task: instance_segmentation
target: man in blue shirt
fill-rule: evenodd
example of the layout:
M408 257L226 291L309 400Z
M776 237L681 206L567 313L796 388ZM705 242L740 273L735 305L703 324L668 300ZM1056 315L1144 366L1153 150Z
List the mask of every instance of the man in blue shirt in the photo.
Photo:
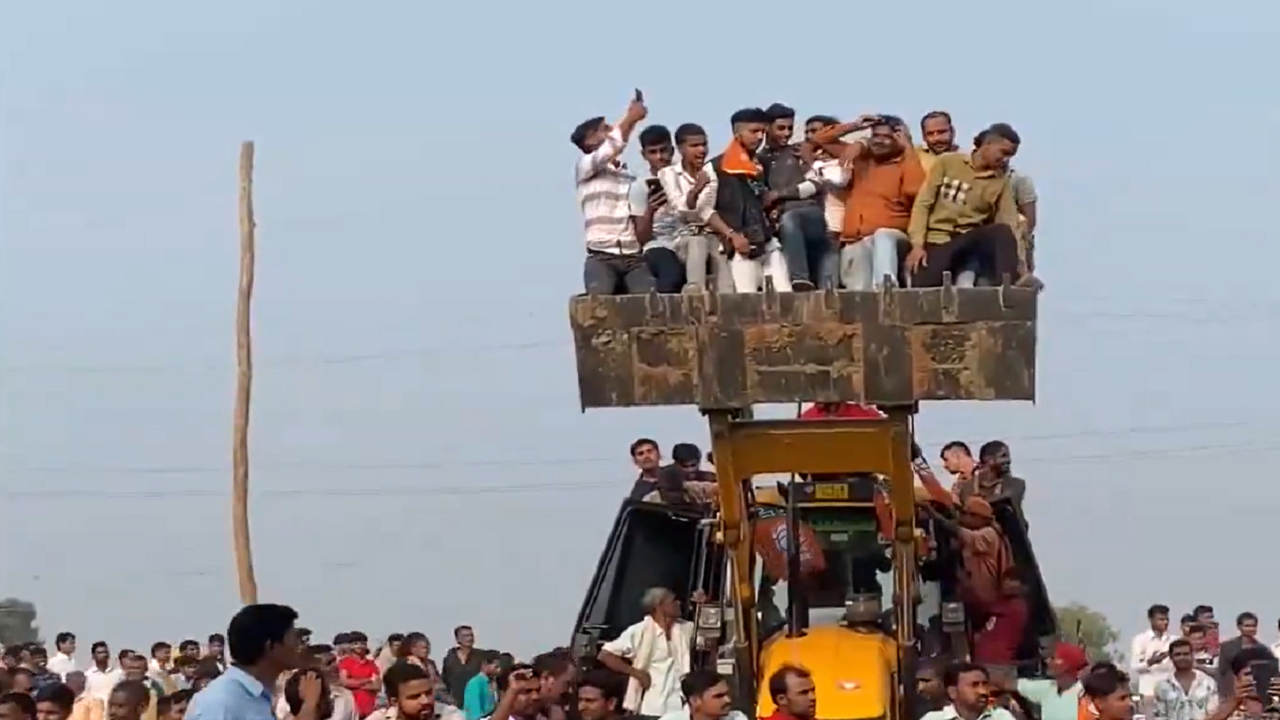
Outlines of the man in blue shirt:
M275 720L271 691L281 674L299 667L302 661L301 647L295 626L298 615L291 607L271 603L244 606L231 620L227 633L231 663L225 672L194 697L187 712L186 720ZM313 706L310 717L316 717ZM311 702L319 699L308 697Z
M499 654L492 651L476 651L483 653L480 666L480 672L469 680L465 686L463 708L466 720L479 720L492 714L496 707L496 696L494 686L494 678L498 675L499 661Z

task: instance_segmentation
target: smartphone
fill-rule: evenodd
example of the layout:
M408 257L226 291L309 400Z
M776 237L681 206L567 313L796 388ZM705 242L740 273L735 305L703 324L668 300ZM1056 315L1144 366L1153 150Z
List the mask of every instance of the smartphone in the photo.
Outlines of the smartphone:
M1256 693L1263 702L1264 707L1269 708L1276 702L1276 698L1272 697L1270 689L1272 684L1280 673L1276 658L1250 662L1250 669Z
M645 181L648 193L648 198L652 201L660 202L658 204L665 204L667 200L659 178L647 178Z

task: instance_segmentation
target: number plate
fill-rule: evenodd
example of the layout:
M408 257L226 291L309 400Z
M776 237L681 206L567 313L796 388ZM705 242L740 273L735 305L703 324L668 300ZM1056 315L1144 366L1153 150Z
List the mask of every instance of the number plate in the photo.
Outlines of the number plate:
M849 496L849 489L847 485L842 483L824 483L816 485L815 490L815 498L819 500L847 500Z

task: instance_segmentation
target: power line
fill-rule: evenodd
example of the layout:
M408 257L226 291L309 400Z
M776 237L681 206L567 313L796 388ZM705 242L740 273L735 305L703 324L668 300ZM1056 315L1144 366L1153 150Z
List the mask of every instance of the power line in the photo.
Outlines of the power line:
M495 354L555 348L572 349L572 342L564 337L515 342L489 343L463 345L453 344L400 351L270 356L257 359L256 363L268 372L275 367L339 366L422 361L443 355L475 355L485 353ZM189 363L131 363L109 364L47 363L19 363L0 365L0 373L53 374L97 374L170 373L203 370L232 371L232 361L227 359L218 361L208 360ZM1216 325L1268 321L1270 316L1260 311L1254 315L1205 313L1125 312L1102 311L1054 313L1050 311L1041 317L1094 320L1166 320L1189 321Z
M321 498L459 496L550 491L554 490L619 488L619 480L478 486L369 486L346 488L269 488L251 492L254 497L296 497ZM1280 451L1280 444L1213 444L1133 451L1021 458L1017 460L1020 464L1050 465L1113 460L1133 460L1174 457L1221 452L1240 452L1259 453ZM226 498L229 493L221 490L205 489L119 489L88 488L84 489L40 489L0 491L0 497L8 499L58 498Z
M437 470L471 468L500 468L563 467L625 462L625 454L607 456L510 460L488 460L376 462L327 462L293 461L274 463L253 463L254 470L373 471ZM1256 423L1251 420L1223 420L1171 425L1139 426L1020 436L1001 436L1002 440L1012 443L1067 440L1094 437L1123 437L1245 427ZM144 466L60 465L16 467L5 470L10 474L97 474L101 473L143 475L222 474L230 472L230 467L200 465ZM920 444L924 446L943 445L950 440L923 440Z

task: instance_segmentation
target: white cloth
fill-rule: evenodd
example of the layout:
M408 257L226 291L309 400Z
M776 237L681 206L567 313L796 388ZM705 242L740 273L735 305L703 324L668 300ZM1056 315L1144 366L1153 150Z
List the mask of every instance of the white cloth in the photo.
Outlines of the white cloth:
M775 292L791 292L792 288L789 270L779 242L773 238L765 246L765 251L762 256L752 259L735 254L728 262L736 293L749 293L762 291L765 276L772 278Z
M1176 638L1168 632L1158 636L1153 630L1148 630L1134 637L1130 647L1131 669L1138 680L1138 694L1145 698L1153 697L1157 683L1163 678L1169 676L1173 670L1172 662L1168 657L1169 645ZM1162 652L1167 656L1157 665L1149 665L1148 660L1156 654Z
M658 717L681 710L684 704L679 685L683 676L690 672L690 650L693 638L693 624L682 620L674 622L669 637L651 616L647 616L644 620L629 627L616 639L605 644L602 649L611 654L631 661L634 668L646 671L651 679L649 690L643 690L633 677L629 680L623 704L625 710L641 715Z
M47 661L47 668L49 671L57 674L64 679L67 674L76 670L76 663L73 657L61 652L57 652Z
M85 671L86 683L86 694L94 698L99 699L106 703L109 699L111 692L124 676L120 669L110 666L104 671L94 666Z

